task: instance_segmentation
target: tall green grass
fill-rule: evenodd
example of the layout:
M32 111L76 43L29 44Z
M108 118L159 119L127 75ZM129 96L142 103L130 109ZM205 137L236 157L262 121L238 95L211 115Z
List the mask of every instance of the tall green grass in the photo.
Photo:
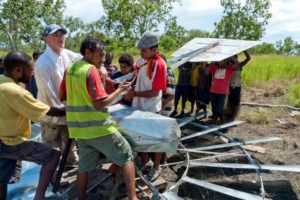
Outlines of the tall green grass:
M289 88L288 95L288 99L294 106L299 107L300 107L300 83L299 83L295 85L294 85Z
M252 85L255 83L266 83L272 81L288 80L292 80L300 76L300 56L292 56L270 55L255 55L245 67L243 71L242 78L244 85Z
M251 86L255 84L265 83L270 84L278 83L278 86L283 86L288 89L287 99L296 107L300 107L300 83L295 80L300 80L300 56L293 56L271 55L254 55L251 60L245 67L242 74L242 78L244 85L248 85ZM284 80L284 83L289 83L292 85L285 85L287 86L282 85Z

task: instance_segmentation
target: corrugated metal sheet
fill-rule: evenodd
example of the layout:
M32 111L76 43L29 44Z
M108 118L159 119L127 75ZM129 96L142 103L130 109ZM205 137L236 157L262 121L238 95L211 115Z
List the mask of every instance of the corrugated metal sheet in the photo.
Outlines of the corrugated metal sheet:
M220 61L253 47L261 43L260 41L256 41L236 40L228 39L206 38L194 38L176 51L172 54L172 57L176 58L180 58L182 59L186 57L191 54L191 53L200 49L204 49L205 47L209 46L212 47L205 50L205 51L198 54L189 60L191 62L201 62ZM217 44L218 45L214 45L212 44Z

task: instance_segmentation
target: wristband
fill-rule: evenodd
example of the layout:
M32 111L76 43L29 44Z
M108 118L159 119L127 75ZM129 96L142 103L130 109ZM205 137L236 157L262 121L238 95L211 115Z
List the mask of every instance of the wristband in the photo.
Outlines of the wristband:
M134 91L133 93L133 97L137 97L137 92Z
M122 93L121 92L120 89L117 89L116 92L118 96Z

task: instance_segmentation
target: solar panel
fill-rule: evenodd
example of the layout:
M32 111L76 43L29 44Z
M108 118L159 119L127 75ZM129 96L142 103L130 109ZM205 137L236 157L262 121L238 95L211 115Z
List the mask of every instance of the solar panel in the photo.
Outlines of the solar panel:
M203 62L220 61L253 47L261 43L260 41L235 40L231 39L206 38L194 38L176 51L172 55L172 60L181 60L188 57L190 55L194 52L198 51L200 52L199 53L189 58L189 62ZM199 49L204 49L204 51L199 51Z

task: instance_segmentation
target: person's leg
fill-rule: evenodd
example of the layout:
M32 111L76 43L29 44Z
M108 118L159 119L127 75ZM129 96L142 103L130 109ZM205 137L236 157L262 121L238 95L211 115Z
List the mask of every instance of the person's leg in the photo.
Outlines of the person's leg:
M207 118L207 105L206 104L202 104L203 108L204 113L205 111L204 118Z
M52 155L48 157L47 162L42 163L42 167L40 173L39 180L36 192L34 199L39 200L44 198L45 194L45 192L50 181L57 166L59 160L60 154L60 152L55 150Z
M148 153L144 152L143 152L139 153L139 154L142 160L142 164L143 164L140 169L143 173L149 172L153 167L153 162L149 156Z
M59 143L56 142L59 137L58 136L59 131L55 128L50 126L49 124L45 123L41 123L41 131L42 143L46 144L54 148L60 148L60 147Z
M99 162L99 151L90 145L91 140L87 140L77 139L78 148L79 152L79 163L77 177L77 189L80 200L85 200L86 198L86 193L88 182L88 172L96 168Z
M147 153L143 152L142 152L140 153L139 153L141 157L143 165L144 164L145 164L149 162L150 160L150 159Z
M86 172L78 171L77 176L77 183L78 187L77 185L78 195L80 200L85 200L86 198L86 193L88 182L88 172Z
M159 169L161 160L162 158L162 153L158 152L160 153L155 153L154 156L154 166L152 166L156 169Z
M174 106L174 110L171 115L173 115L171 116L177 115L178 105L181 95L181 87L178 85L176 85L175 92Z
M182 92L182 110L180 114L180 115L184 115L185 113L186 102L187 102L189 98L188 99L189 95L189 90L190 86L189 85L187 86L182 86L182 90L181 88Z
M190 115L193 114L194 110L195 103L197 91L195 90L197 90L196 87L190 86L189 92L190 90L189 99L189 100L191 104L191 108L189 113Z
M0 200L6 200L7 196L7 184L0 184Z
M195 101L193 100L189 101L191 102L191 109L189 113L189 114L193 114L194 110Z
M233 105L232 107L233 119L235 119L238 115L240 108L240 106L238 105Z
M177 113L178 105L179 101L177 100L175 100L174 103L174 111L173 112Z
M217 109L219 120L218 126L219 125L220 125L224 123L224 108L226 99L226 95L220 94L218 94L217 97L217 105L218 103Z
M212 111L213 117L212 115L213 123L215 123L216 125L218 117L217 116L217 104L216 99L217 101L216 96L216 94L212 93L211 94L211 103Z
M42 165L42 167L36 192L34 199L43 199L46 189L55 169L56 169L57 163L60 156L60 152L52 148L48 145L38 142L30 141L26 141L18 145L10 146L1 144L4 153L6 154L0 155L3 158L14 160L16 161L16 169L21 168L21 161L23 160L36 163Z
M161 165L162 164L166 163L167 158L167 154L166 153L162 153L161 161Z
M97 138L91 140L89 144L96 149L101 152L109 159L114 163L117 165L122 167L123 175L127 190L128 194L128 198L133 200L137 199L135 189L135 170L133 160L133 156L131 148L129 144L125 138L118 132L114 133L114 134Z
M233 119L235 119L236 118L238 114L240 109L241 95L241 87L237 87L235 88L234 97L234 101L232 103L232 111Z
M154 181L159 177L161 172L160 168L160 164L162 157L162 153L155 153L154 156L154 165L153 167L149 172L146 177L149 181L153 182Z
M235 96L234 92L235 94L235 89L234 87L230 87L230 92L228 96L228 99L226 108L226 112L225 113L227 119L228 117L228 120L232 119L234 114L233 115L234 111L234 105L235 97L233 96Z
M196 115L199 111L200 112L201 107L200 102L196 102Z
M128 199L131 200L137 200L137 198L135 188L135 171L134 164L135 163L131 162L122 167L123 176L126 187L128 194Z
M63 152L65 148L67 142L69 138L68 130L67 126L62 125L64 126L58 126L60 138L60 148L61 152ZM79 160L76 148L76 142L72 142L69 153L67 159L67 164L78 164L78 160Z
M7 184L11 184L19 182L21 174L22 162L19 160L15 160L4 158L2 157L6 155L6 154L10 154L10 147L6 148L5 146L3 149L4 144L3 144L0 139L0 150L1 148L0 155L0 200L5 200L8 198L7 195Z
M182 109L180 115L184 115L185 113L186 99L182 99Z

